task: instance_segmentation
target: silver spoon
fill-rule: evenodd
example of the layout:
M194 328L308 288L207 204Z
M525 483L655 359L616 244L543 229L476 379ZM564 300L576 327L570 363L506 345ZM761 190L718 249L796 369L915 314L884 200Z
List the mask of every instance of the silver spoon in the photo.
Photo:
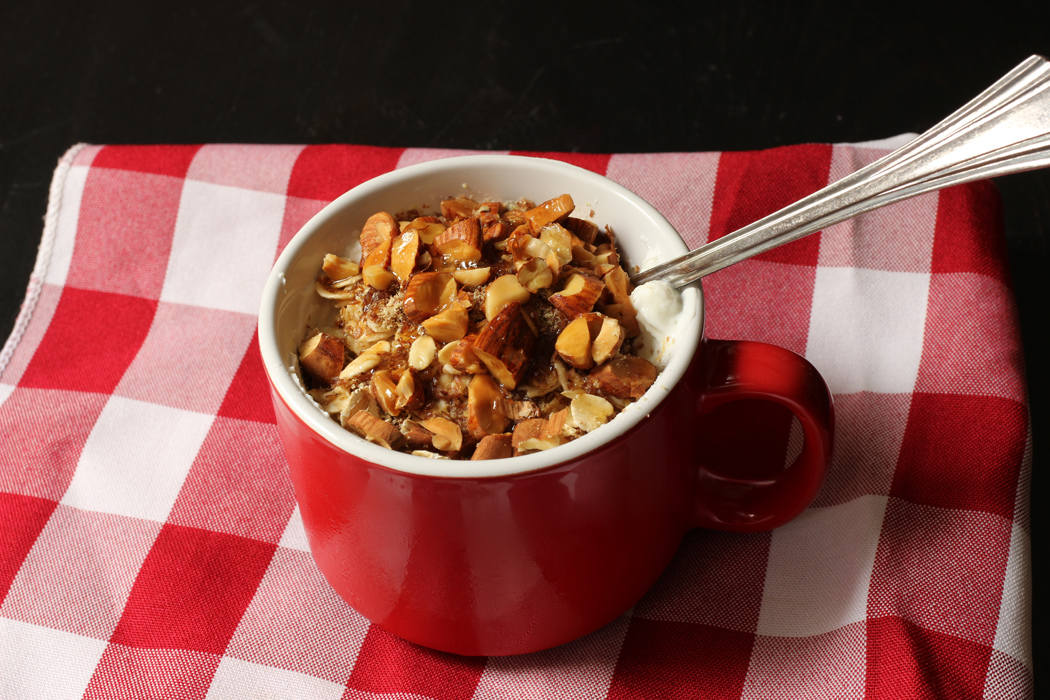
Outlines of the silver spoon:
M801 200L687 254L634 275L635 285L661 279L678 288L727 266L805 236L865 212L924 193L983 178L1036 169L1050 165L1050 62L1040 56L1032 56L953 114L907 144L871 164Z

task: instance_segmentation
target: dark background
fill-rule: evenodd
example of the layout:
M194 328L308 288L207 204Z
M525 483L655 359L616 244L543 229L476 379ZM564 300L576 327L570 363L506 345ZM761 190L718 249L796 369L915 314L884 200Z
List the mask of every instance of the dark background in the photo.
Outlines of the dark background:
M60 155L73 143L315 143L338 142L392 146L621 152L759 149L793 143L862 141L927 129L1032 53L1050 56L1050 2L946 3L829 2L599 3L562 4L375 2L124 1L5 3L0 3L0 339L10 333L34 263L52 171ZM1021 317L1036 457L1033 488L1034 583L1045 587L1048 515L1040 509L1049 478L1040 475L1041 449L1050 437L1047 359L1050 353L1044 280L1050 267L1050 170L1001 178L1012 279ZM1047 603L1036 596L1033 613L1036 669L1048 655Z

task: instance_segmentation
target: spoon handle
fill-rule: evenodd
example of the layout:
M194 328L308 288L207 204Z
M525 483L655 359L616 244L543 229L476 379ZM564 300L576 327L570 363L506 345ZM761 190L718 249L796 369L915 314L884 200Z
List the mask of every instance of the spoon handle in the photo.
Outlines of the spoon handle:
M862 213L910 197L973 180L1050 166L1050 61L1033 55L960 109L918 137L875 162L778 211L680 257L633 276L637 285L660 278L679 288L727 266L805 236Z

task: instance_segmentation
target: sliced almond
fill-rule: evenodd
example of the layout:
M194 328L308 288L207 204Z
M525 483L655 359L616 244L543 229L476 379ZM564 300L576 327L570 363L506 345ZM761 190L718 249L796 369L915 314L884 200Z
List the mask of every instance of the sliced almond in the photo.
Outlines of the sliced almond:
M560 222L569 216L575 207L572 197L568 194L564 194L549 200L525 212L525 217L534 233L538 233L545 226L551 223Z
M298 350L300 364L307 373L315 379L328 385L332 384L338 377L343 367L345 345L340 339L330 336L322 332L318 332L301 344Z
M595 395L580 392L571 400L570 411L574 424L585 432L590 432L605 424L614 412L614 408L606 399Z
M480 460L499 459L512 457L514 452L512 445L512 435L507 433L495 435L487 435L480 440L471 459L474 460Z
M548 301L562 312L570 319L574 319L580 315L591 311L595 303L600 297L605 286L602 281L589 275L581 273L574 273L567 280L562 290L550 296Z
M315 389L308 392L313 399L329 414L340 414L346 407L349 402L350 395L344 387L337 386L331 389Z
M416 231L424 245L430 245L446 228L444 224L440 222L438 218L431 216L427 216L414 219L405 226L401 231L412 230Z
M440 350L438 350L436 355L438 362L442 365L448 364L450 361L461 340L457 340L444 345Z
M371 264L381 264L385 266L388 260L390 246L394 237L400 228L393 216L385 212L378 212L367 219L359 237L363 269L366 265L365 261L372 257L376 250L380 251L379 258L373 260ZM383 252L385 247L385 260Z
M435 417L422 422L422 426L433 434L432 443L434 449L444 452L457 452L462 449L463 439L462 432L458 424L445 418Z
M408 280L415 268L420 249L421 243L417 230L408 229L394 241L391 251L391 260L390 269L401 282Z
M473 351L486 366L491 374L504 386L513 390L524 376L530 366L537 339L519 302L513 302L503 308L478 334L473 346Z
M489 266L481 268L463 269L456 270L452 273L454 278L462 285L473 288L481 286L489 280L490 270Z
M487 371L485 367L473 350L473 345L476 338L476 334L472 334L463 338L455 346L455 348L446 362L460 372L474 374L483 373Z
M333 281L337 281L356 276L360 273L360 268L358 264L348 259L337 256L333 254L326 254L322 264L322 269L327 276Z
M412 411L422 406L425 400L425 395L423 384L416 375L414 370L410 368L403 371L398 381L396 388L397 397L395 406L400 410L405 410Z
M520 284L516 276L508 274L499 277L487 286L485 300L485 311L486 317L490 322L508 305L515 302L523 303L529 300L531 296L531 292Z
M468 410L467 421L468 429L475 438L480 439L487 435L498 434L504 431L509 421L503 412L504 396L496 382L487 375L478 375L471 381L468 391Z
M456 282L451 274L444 272L424 272L410 276L403 303L403 309L405 314L412 323L419 323L431 317L448 308L454 300L456 295Z
M349 420L346 427L369 441L389 449L398 450L405 446L406 442L405 436L391 424L364 411L360 411Z
M658 372L654 365L642 358L631 355L617 355L600 367L590 373L589 380L597 385L601 391L611 396L622 398L640 398L656 380Z
M367 352L360 355L349 363L339 374L339 379L348 379L357 376L373 369L380 363L381 359L379 355Z
M421 336L414 340L409 350L408 360L409 366L418 371L422 371L431 365L436 355L436 344L434 339L429 336Z
M532 293L536 293L541 289L550 287L553 282L553 274L545 261L539 258L533 258L518 269L517 278L519 283Z
M339 422L345 428L356 413L364 411L374 415L378 415L378 407L368 388L362 387L349 394L347 403L340 412L339 417Z
M390 371L385 369L374 373L371 380L370 391L381 409L392 416L396 416L401 413L401 409L398 405L399 396L396 383Z
M596 365L602 364L618 352L626 336L624 329L616 319L608 317L602 317L602 324L600 330L594 338L591 349L591 356Z
M467 310L458 303L452 303L447 309L423 321L422 325L429 335L439 342L446 343L460 339L465 335L469 324L469 316Z

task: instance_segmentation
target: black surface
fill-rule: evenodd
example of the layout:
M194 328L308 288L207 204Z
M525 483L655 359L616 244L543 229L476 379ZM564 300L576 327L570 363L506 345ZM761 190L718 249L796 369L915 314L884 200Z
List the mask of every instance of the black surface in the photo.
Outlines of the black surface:
M59 156L73 143L340 142L398 146L622 152L756 149L792 143L861 141L926 129L1034 52L1050 56L1050 2L920 4L852 2L677 4L607 3L542 6L506 3L330 2L194 2L162 3L103 0L91 2L0 3L0 337L6 337L15 319L35 258L52 170ZM1040 451L1050 433L1048 376L1043 358L1050 356L1044 280L1049 269L1050 171L1002 178L1011 271L1022 321L1036 457L1033 491L1033 555L1036 586L1046 581L1047 515L1038 507L1048 486L1039 473ZM1047 605L1036 597L1034 615L1037 670L1047 655Z

